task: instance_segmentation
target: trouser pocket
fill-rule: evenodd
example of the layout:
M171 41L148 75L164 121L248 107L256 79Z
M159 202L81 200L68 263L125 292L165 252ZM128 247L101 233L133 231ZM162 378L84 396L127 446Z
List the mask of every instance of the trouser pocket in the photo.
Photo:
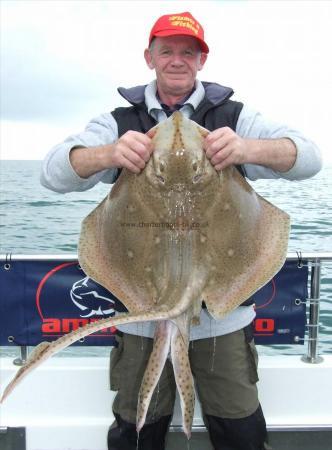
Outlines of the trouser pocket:
M253 331L253 324L251 324L244 328L244 331L247 347L249 366L249 379L252 384L256 383L259 381L258 372L258 353L255 345Z
M120 362L123 351L123 337L119 335L116 336L117 346L112 348L110 359L110 389L113 391L118 391L120 387L121 372L120 369Z

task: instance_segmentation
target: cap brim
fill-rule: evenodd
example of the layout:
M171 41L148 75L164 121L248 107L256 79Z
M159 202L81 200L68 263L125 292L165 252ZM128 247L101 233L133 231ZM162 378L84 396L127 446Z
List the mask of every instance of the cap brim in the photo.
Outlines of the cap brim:
M154 37L163 37L174 36L178 35L179 36L183 35L184 36L188 36L192 37L198 41L201 49L203 53L209 53L209 48L205 42L197 36L193 36L192 31L191 33L189 29L187 33L186 30L181 30L181 33L177 30L164 30L156 32L151 36L150 40L150 44Z

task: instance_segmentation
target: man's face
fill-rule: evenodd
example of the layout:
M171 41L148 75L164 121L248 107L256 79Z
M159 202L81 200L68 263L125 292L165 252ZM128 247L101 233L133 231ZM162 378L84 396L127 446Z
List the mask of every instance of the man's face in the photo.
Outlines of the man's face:
M150 69L155 69L157 81L158 91L166 95L185 95L191 91L195 83L197 71L202 69L207 58L207 54L201 52L198 42L195 38L188 36L171 36L169 37L156 37L153 42L151 49L146 49L144 55L147 63Z

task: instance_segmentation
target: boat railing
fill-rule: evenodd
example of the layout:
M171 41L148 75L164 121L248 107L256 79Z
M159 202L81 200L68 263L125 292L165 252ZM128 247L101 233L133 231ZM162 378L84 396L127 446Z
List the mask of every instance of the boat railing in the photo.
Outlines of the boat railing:
M307 309L307 317L306 326L308 331L304 337L298 336L294 336L294 343L296 344L307 342L307 346L306 353L302 356L302 360L307 363L314 364L320 363L323 359L319 353L320 303L320 297L323 265L332 262L332 252L322 253L319 252L309 253L296 252L287 254L287 261L295 261L298 267L308 267L308 298L301 299L295 298L295 305L299 306L302 305ZM49 261L71 263L77 261L77 254L39 255L22 255L9 253L5 255L0 255L0 260L3 271L9 271L15 261ZM24 364L27 358L28 352L28 345L19 345L21 354L20 357L15 359L14 363L18 365ZM8 338L9 343L14 344L14 341L10 342L10 335Z
M308 302L309 306L308 320L306 326L308 329L307 337L303 338L307 341L307 353L302 356L302 360L307 363L316 364L323 361L323 357L319 355L319 332L320 324L319 320L320 316L320 297L322 272L321 270L324 263L328 262L332 263L332 252L320 253L306 253L296 252L295 254L291 253L287 255L287 260L298 260L298 264L308 264L310 271L310 283L309 296L306 303Z

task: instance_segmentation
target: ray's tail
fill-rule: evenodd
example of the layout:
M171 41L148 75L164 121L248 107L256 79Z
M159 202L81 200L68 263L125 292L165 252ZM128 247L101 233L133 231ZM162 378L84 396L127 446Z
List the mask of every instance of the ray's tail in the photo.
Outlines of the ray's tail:
M140 389L138 398L136 426L139 433L145 422L147 413L153 393L159 380L169 353L171 340L172 324L170 321L162 321L156 325L156 330L154 336L154 340L152 352L151 352L147 366L145 370Z
M171 351L171 356L175 379L180 399L182 418L183 430L189 440L191 436L191 429L193 420L195 403L195 396L194 383L190 365L188 349L189 345L189 328L187 333L181 332L179 327L172 322Z
M135 314L126 313L120 316L103 319L88 324L59 338L55 341L51 342L43 342L37 346L29 356L27 362L18 371L13 379L5 389L1 398L0 403L4 401L18 384L22 381L29 372L38 367L41 363L60 351L78 340L87 336L104 328L130 323L153 321L163 321L178 317L186 311L196 297L196 292L200 292L205 279L201 277L195 277L184 289L178 303L173 305L171 309L163 302L156 308L151 311Z
M166 305L162 305L157 309L153 311L148 311L144 313L132 314L124 314L120 316L103 319L90 323L67 334L52 342L42 342L31 352L24 366L20 368L13 379L5 389L0 399L1 404L21 381L33 370L38 367L41 363L68 346L77 341L87 336L104 328L115 326L128 323L143 322L154 320L164 320L182 313L187 307L186 303L190 301L190 296L184 299L183 305L179 305L168 311Z
M191 429L194 412L195 398L194 385L188 353L189 339L189 326L191 318L191 314L183 313L182 315L172 320L164 321L157 324L154 339L154 345L143 378L138 398L137 413L137 431L139 432L145 423L146 417L153 393L159 380L167 358L170 351L170 356L172 361L175 380L180 398L184 432L189 439L191 435Z

